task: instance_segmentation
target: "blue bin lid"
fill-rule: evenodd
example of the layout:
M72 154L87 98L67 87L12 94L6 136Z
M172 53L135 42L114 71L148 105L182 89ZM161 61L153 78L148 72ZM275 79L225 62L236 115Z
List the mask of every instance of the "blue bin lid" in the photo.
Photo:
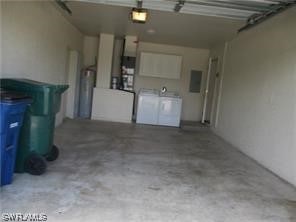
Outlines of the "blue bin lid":
M0 92L1 102L15 102L23 100L31 100L31 97L25 94L13 91L8 91L0 89Z

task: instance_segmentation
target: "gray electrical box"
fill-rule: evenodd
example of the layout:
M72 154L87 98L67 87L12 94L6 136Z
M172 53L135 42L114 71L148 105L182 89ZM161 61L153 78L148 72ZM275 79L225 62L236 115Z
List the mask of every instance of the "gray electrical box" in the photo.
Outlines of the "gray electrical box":
M190 83L189 92L194 93L200 93L201 87L202 75L202 71L195 70L191 70L191 74Z

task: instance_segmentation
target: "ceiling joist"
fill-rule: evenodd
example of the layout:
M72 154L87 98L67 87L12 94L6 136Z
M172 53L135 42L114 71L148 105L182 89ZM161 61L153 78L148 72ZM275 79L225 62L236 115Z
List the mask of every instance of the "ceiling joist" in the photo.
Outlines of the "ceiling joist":
M72 0L75 1L87 2L111 5L134 7L158 10L163 11L167 11L208 16L229 18L234 19L244 20L246 21L252 16L264 13L266 13L280 5L285 4L291 4L296 1L290 0L149 0L145 1L141 0Z
M71 16L72 12L68 6L66 5L66 1L59 0L55 0L55 1L59 6L60 7L69 14L70 14Z
M238 32L240 32L250 28L258 24L275 15L291 7L296 5L296 1L286 1L288 2L283 2L273 6L270 10L263 13L253 15L248 18L247 23L245 26L238 30Z
M185 0L179 0L176 4L174 10L175 12L179 12L184 5L185 4Z
M137 0L137 8L142 8L143 6L143 1L141 0Z

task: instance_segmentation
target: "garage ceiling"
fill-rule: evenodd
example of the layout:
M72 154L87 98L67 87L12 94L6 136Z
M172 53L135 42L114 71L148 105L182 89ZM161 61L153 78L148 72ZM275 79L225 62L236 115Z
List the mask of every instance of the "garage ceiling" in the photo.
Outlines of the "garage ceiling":
M252 15L270 10L273 7L277 7L280 3L274 0L250 0L246 1L238 0L211 1L205 0L188 0L184 1L176 0L142 0L142 7L149 9L149 16L146 24L140 24L132 23L129 16L132 7L137 7L137 0L77 0L75 1L67 1L67 5L73 13L70 15L66 12L58 7L64 16L83 33L87 35L97 35L102 32L114 34L118 36L133 35L137 35L140 41L147 41L157 43L171 44L191 47L204 48L209 48L216 44L229 40L235 36L238 29L245 25L247 19Z

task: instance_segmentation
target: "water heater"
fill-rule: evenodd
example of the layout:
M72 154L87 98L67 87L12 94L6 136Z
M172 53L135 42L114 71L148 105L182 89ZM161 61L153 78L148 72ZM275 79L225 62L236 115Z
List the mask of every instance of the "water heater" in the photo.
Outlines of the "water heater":
M84 118L90 118L91 116L92 105L93 91L94 86L95 88L96 74L96 70L94 66L92 66L82 70L80 84L80 89L79 108L79 117Z

